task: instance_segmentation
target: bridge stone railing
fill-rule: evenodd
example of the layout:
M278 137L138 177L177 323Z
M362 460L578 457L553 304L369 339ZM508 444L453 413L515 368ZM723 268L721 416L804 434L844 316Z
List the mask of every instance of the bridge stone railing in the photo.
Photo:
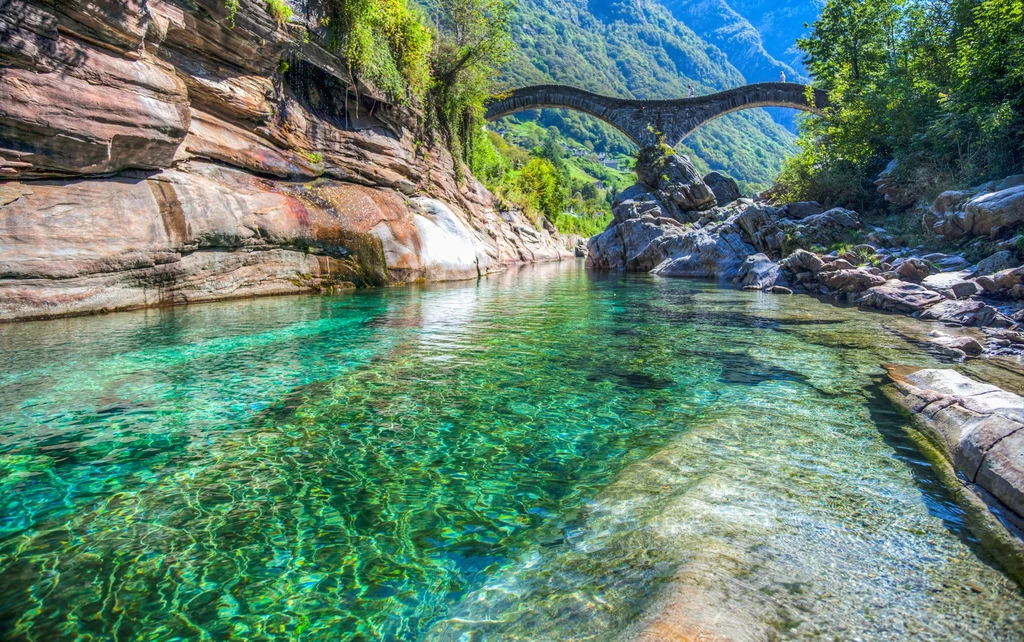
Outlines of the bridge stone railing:
M603 96L571 87L556 85L545 85L522 88L487 105L486 120L492 120L521 111L545 108L565 108L583 112L602 120L617 128L642 148L657 143L656 131L664 134L666 142L673 146L706 122L735 111L759 107L786 107L820 114L830 104L826 92L795 83L761 83L743 86L709 95L670 100L632 100Z

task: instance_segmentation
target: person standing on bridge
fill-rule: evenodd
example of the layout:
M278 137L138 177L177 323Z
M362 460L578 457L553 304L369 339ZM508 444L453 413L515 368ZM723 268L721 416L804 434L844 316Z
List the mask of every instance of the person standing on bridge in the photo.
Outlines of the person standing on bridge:
M688 84L689 98L693 98L695 94L692 84Z
M781 83L785 83L787 82L786 77L784 70L780 70L780 74L779 81Z

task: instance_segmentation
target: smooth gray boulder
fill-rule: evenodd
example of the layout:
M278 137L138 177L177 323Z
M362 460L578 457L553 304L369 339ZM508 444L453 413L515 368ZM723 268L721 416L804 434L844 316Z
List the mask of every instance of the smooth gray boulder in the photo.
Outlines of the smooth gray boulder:
M941 193L922 220L926 229L948 240L954 240L967 236L997 235L1001 232L1014 228L1024 221L1024 177L1018 175L981 185L968 190L953 190Z
M781 268L779 264L773 261L766 255L761 252L747 257L741 267L738 276L733 280L736 284L745 289L765 290L771 288L777 284L784 287L785 283L781 282Z
M737 183L733 178L729 176L713 170L703 177L703 181L713 193L719 206L723 206L737 200L741 197L741 193Z
M885 278L874 274L864 269L854 268L819 272L818 279L821 284L830 289L842 293L855 293L862 292L875 286L879 286L885 283Z
M815 254L806 250L798 249L787 257L781 263L784 268L794 273L808 272L815 273L819 272L824 266L822 259Z
M804 201L786 204L781 208L780 213L784 217L794 221L799 221L810 216L820 214L825 211L823 206L819 203L815 201Z
M715 278L721 281L731 281L739 274L746 258L755 252L754 248L747 244L736 231L713 233L703 230L697 229L688 231L684 234L669 237L659 242L667 257L652 273L663 277L692 277Z

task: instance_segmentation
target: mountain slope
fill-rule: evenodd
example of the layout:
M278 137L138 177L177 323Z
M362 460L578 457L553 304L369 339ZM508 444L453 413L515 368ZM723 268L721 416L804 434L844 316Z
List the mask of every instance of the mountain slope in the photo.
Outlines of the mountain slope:
M651 0L612 2L608 0L519 0L512 36L517 48L513 61L505 67L501 82L508 88L543 83L567 84L603 94L644 99L684 97L688 86L691 82L698 93L710 93L747 83L745 76L719 48L705 40L670 13L666 7ZM765 187L773 181L785 156L794 151L793 136L761 110L748 110L719 119L701 128L685 141L681 150L696 156L699 165L729 172L749 190ZM608 134L607 126L593 124L592 119L545 109L541 118L542 125L557 125L562 133L574 137L583 129L601 133L596 149L625 147L625 138Z
M826 0L728 0L730 7L748 21L759 33L764 47L771 55L802 73L806 73L803 66L803 53L798 50L795 45L796 40L806 35L810 30L803 25L810 25L816 20Z

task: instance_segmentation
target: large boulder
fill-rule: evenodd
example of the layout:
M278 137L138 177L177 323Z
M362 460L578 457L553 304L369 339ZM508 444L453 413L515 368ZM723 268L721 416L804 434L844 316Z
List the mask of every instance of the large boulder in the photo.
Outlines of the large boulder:
M1011 291L1014 287L1020 285L1024 280L1024 267L1019 267L997 272L993 274L979 277L975 280L978 285L982 287L984 291L990 294L1000 294L1004 295Z
M739 233L732 231L713 233L698 228L679 235L668 236L659 242L660 247L668 257L652 271L655 274L666 277L691 277L714 278L720 281L731 281L739 274L747 257L755 252L754 248L745 242Z
M910 207L916 200L914 190L899 181L898 174L899 167L897 159L892 159L887 166L878 176L875 183L878 192L882 194L885 200L899 208Z
M806 201L804 202L796 202L783 205L780 209L780 215L794 221L799 221L811 216L823 213L825 211L823 206L819 203L815 201Z
M723 206L735 201L741 197L739 186L734 179L726 175L716 171L712 171L703 177L703 181L713 193L719 206Z
M806 250L798 249L785 259L781 263L783 267L791 272L796 273L806 272L815 273L819 272L824 266L822 259L815 254Z
M1024 184L1015 187L978 196L970 200L963 208L964 218L964 229L975 235L988 235L998 229L1008 230L1024 222Z
M743 231L748 241L760 252L777 256L787 238L786 223L780 216L777 209L765 203L742 200L742 205L738 211L732 218L733 224Z
M841 241L848 232L861 228L861 223L855 211L842 208L834 208L825 212L807 217L800 221L799 233L804 243L808 243L812 245L826 246Z
M857 302L859 306L885 311L907 313L913 313L918 312L945 300L942 295L917 284L895 280L891 280L869 289Z
M893 269L903 280L915 283L920 283L931 274L932 270L931 266L926 262L921 259L915 258L908 258L900 261Z
M921 369L904 366L885 366L898 392L893 397L912 413L916 423L929 433L933 441L941 446L947 459L969 482L978 485L1019 517L1024 517L1024 431L1024 398L993 385L981 383L950 369Z
M587 243L587 266L596 269L621 269L650 270L664 259L657 248L649 248L653 241L665 234L666 230L679 231L679 221L671 217L673 212L664 206L649 188L639 183L622 192L613 205L613 222L605 231L591 238Z
M949 241L972 235L1000 235L1024 222L1024 175L1015 175L966 190L947 191L939 195L922 219L924 228Z
M857 293L882 284L886 282L884 277L874 274L864 269L855 268L820 272L818 276L819 282L826 287L840 293Z
M921 319L939 321L944 323L978 327L1010 327L1014 325L1013 321L1001 313L995 308L978 299L968 299L948 300L942 301L923 311L920 316Z
M978 263L975 272L977 276L989 275L1000 271L1014 267L1014 258L1012 253L1008 250L1004 250L995 253L984 259Z

